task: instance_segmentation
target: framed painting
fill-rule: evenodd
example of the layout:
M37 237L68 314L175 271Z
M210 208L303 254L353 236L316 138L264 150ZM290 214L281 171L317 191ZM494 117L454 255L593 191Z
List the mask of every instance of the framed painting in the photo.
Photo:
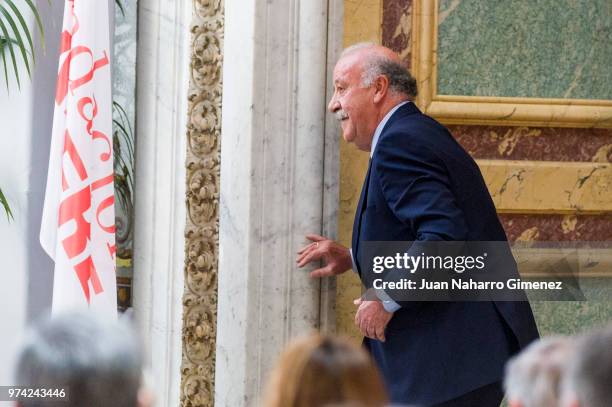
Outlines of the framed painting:
M464 0L415 0L412 18L412 69L419 83L418 105L428 114L447 124L477 124L558 127L612 127L612 40L612 4L607 0L551 0L535 2L528 0L494 1Z

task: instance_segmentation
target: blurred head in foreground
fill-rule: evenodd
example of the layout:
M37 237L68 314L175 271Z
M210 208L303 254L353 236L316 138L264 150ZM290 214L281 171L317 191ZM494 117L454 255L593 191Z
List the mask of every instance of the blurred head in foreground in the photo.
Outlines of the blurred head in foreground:
M86 406L91 407L146 407L150 402L150 395L141 390L143 362L141 352L141 346L133 330L124 322L106 322L90 314L78 313L69 313L42 320L29 334L23 346L17 362L16 383L21 386L49 389L66 388L69 401L55 404L35 399L21 401L18 405L24 407L59 405L66 407Z
M554 407L559 406L560 398L560 386L562 377L567 367L567 363L574 351L574 339L567 337L549 337L535 342L518 355L509 361L506 367L506 373L504 382L510 407Z
M338 405L356 407L383 407L388 400L380 375L369 356L365 351L348 340L323 336L315 334L292 342L281 356L271 375L264 396L263 407L324 407Z
M567 373L562 384L562 407L607 407L612 406L612 324L607 329L599 330L580 338L574 356L569 364Z

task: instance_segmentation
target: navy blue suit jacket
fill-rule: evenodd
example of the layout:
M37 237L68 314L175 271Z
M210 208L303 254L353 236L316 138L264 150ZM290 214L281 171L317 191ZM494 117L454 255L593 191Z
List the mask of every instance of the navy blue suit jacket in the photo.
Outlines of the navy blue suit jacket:
M497 216L495 208L479 169L474 161L443 126L433 119L421 113L412 102L397 109L384 127L370 162L354 222L352 248L359 269L359 255L364 241L507 241L506 236ZM385 343L365 338L364 344L372 354L382 372L393 402L407 403L427 406L455 398L479 387L501 380L505 363L510 356L539 336L528 302L492 302L416 302L402 303L402 308L395 312L387 328Z

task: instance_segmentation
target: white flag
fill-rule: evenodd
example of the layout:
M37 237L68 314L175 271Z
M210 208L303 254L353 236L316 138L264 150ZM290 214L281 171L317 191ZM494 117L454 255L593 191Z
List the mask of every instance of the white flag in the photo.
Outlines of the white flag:
M95 313L113 318L117 317L115 258L115 225L113 169L111 74L109 40L109 14L108 1L66 0L61 41L50 158L40 237L42 247L55 261L52 311L56 312L69 309L89 309Z

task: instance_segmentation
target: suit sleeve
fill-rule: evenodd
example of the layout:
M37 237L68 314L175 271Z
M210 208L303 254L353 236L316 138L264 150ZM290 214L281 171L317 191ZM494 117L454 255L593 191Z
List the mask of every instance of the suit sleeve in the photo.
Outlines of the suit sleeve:
M429 147L419 143L412 143L412 137L408 140L409 135L400 133L391 133L382 138L376 148L377 159L373 163L379 177L384 197L395 216L416 232L416 241L436 241L441 240L462 241L467 239L467 228L464 216L457 203L451 188L449 175L443 163Z
M376 148L376 158L373 162L374 168L377 172L384 198L391 210L398 220L409 226L415 233L416 239L408 250L409 256L417 256L423 252L433 254L434 245L427 242L438 241L465 241L467 237L467 227L464 215L458 205L452 189L449 174L443 162L430 147L420 142L417 137L412 137L404 133L391 133L382 138ZM386 308L397 310L400 306L409 307L415 303L393 294L389 295L378 293L379 298L391 297L394 301L391 305L387 300ZM398 281L405 276L403 270L390 270L383 279L387 281Z

